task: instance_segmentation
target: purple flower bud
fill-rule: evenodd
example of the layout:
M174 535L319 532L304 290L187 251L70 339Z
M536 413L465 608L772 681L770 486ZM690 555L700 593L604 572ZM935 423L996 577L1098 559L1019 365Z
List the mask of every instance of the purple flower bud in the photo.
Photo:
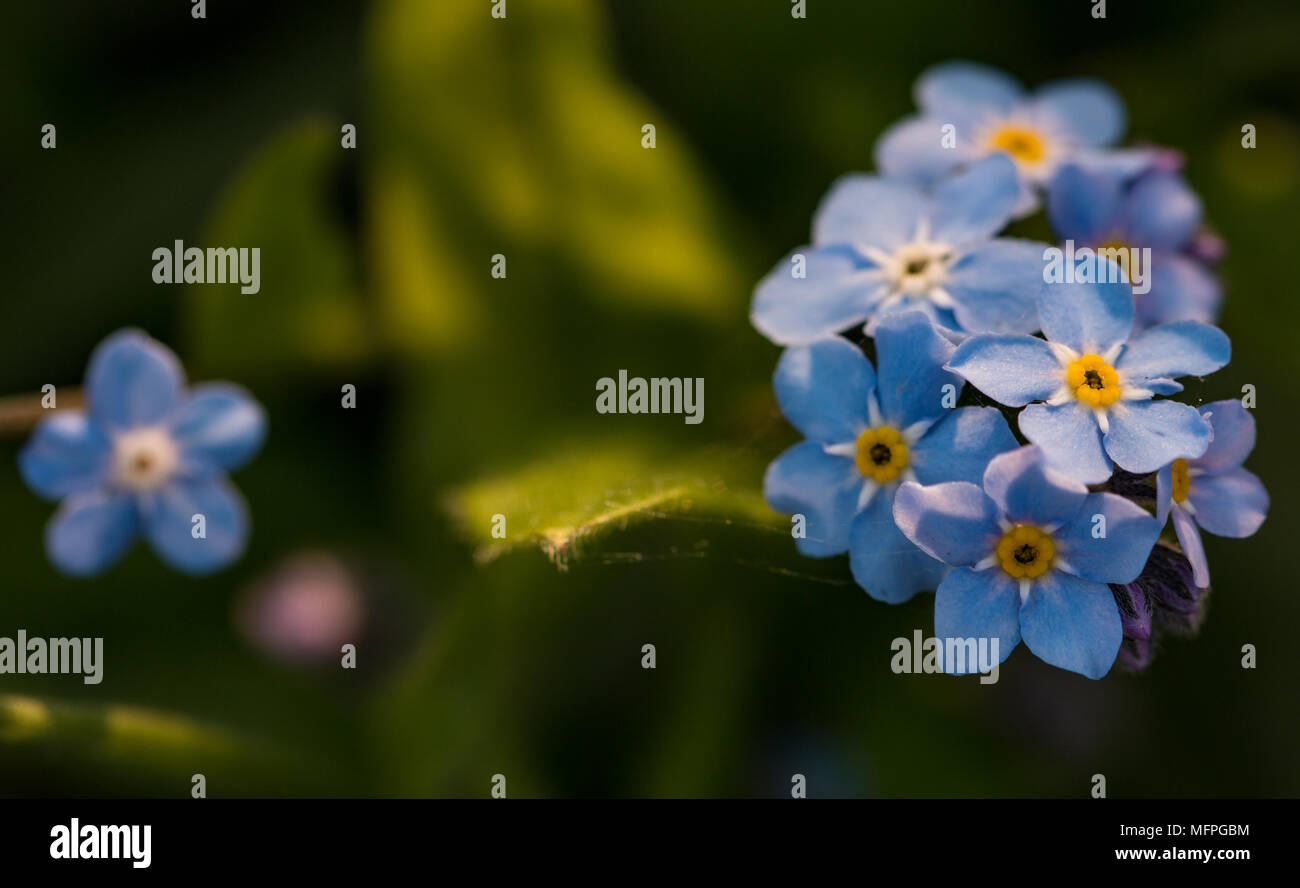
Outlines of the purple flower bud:
M269 576L249 589L238 610L237 623L243 634L254 644L276 658L302 664L319 664L336 658L343 643L356 642L363 628L364 606L353 572L328 554L309 553L290 558Z
M1190 256L1208 265L1217 265L1223 258L1226 253L1226 242L1214 231L1203 228L1193 236L1186 249Z
M1152 606L1139 581L1128 584L1120 585L1111 584L1111 588L1120 614L1124 638L1146 641L1150 638L1152 627Z
M1174 545L1161 541L1155 545L1140 576L1131 583L1110 586L1120 613L1124 636L1117 660L1128 669L1143 671L1154 659L1154 643L1162 632L1189 634L1197 629L1204 612L1204 606L1208 590L1197 589L1192 568L1186 556Z
M1124 668L1134 671L1143 671L1150 665L1154 658L1154 647L1150 640L1125 637L1122 641L1116 661Z
M1197 588L1192 567L1186 556L1171 545L1159 542L1152 550L1146 566L1136 582L1143 585L1144 591L1153 598L1157 609L1165 609L1188 615L1198 610L1203 602L1203 591Z

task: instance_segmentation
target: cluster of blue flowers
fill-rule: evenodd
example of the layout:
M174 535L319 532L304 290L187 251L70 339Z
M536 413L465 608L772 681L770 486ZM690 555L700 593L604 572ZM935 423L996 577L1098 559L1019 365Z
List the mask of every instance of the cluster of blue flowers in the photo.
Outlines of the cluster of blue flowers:
M1125 129L1124 105L1108 87L1090 80L1059 81L1028 94L1004 73L969 63L947 63L925 72L915 87L920 112L888 129L875 148L879 175L850 175L834 184L813 218L812 242L783 259L756 288L751 320L764 335L785 348L773 380L780 409L805 438L768 466L764 495L776 510L805 517L799 551L814 558L849 554L853 576L871 596L893 604L935 588L935 635L945 638L997 638L1002 660L1021 641L1050 664L1098 679L1117 661L1142 669L1158 632L1195 626L1211 579L1198 529L1229 537L1249 537L1264 521L1269 499L1259 479L1241 466L1254 444L1254 419L1238 400L1193 406L1167 398L1183 390L1180 378L1205 376L1228 364L1231 343L1215 325L1221 292L1211 266L1220 252L1215 238L1202 230L1201 203L1181 177L1177 155L1161 148L1113 148ZM1046 273L1054 245L998 236L1006 226L1043 206L1060 241L1083 246L1064 277ZM1122 257L1151 256L1141 288Z

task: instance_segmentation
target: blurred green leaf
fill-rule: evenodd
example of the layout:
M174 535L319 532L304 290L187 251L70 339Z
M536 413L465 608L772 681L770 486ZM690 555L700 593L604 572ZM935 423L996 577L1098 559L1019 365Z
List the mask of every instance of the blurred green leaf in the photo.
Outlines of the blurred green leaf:
M10 694L0 695L0 747L3 751L5 783L11 787L26 768L37 762L48 767L54 761L73 785L107 791L153 792L162 795L188 796L193 774L204 774L210 794L225 796L277 787L282 791L304 791L311 771L299 755L290 756L286 751L180 716L119 704L94 705L54 701Z
M602 547L618 534L643 523L669 519L682 529L677 535L686 547L708 545L700 530L708 525L752 530L756 534L789 536L789 519L772 511L755 488L729 482L737 468L722 451L711 451L689 459L670 460L625 440L606 447L567 446L511 474L486 478L458 488L448 500L449 510L475 545L479 561L490 560L516 545L539 547L558 568L565 569L570 561ZM506 538L493 538L494 515L505 515ZM760 470L750 472L748 478L761 478Z
M506 19L493 19L486 5L390 0L376 7L368 39L372 123L361 135L365 142L368 240L377 297L391 340L410 349L464 349L500 328L494 306L509 307L517 324L528 321L514 312L533 303L571 306L576 288L608 304L674 310L717 322L741 309L746 290L702 179L673 127L618 80L605 51L602 19L590 0L562 0L514 5ZM493 255L507 258L507 279L490 276ZM655 125L657 148L642 148L642 126Z
M247 162L224 193L199 244L185 245L208 247L259 247L261 260L259 292L245 294L237 284L192 286L189 320L190 361L204 371L246 378L286 372L302 373L314 367L346 364L358 360L369 348L368 328L360 300L355 251L333 199L339 191L342 159L338 128L310 118L283 131Z

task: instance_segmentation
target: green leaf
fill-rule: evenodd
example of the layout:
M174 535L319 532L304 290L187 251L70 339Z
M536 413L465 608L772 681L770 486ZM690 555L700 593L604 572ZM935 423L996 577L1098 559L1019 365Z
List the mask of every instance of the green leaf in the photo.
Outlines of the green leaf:
M56 771L81 793L153 792L162 795L189 796L192 774L204 774L211 795L231 796L244 792L301 792L310 782L310 769L302 758L279 748L179 716L120 704L95 705L43 700L30 696L0 695L0 749L4 763L0 767L6 787L18 786L29 769L47 775Z
M448 500L449 511L476 548L476 559L485 563L517 546L537 547L561 570L582 557L634 561L671 554L675 557L705 556L719 537L767 540L764 555L796 559L789 518L770 509L757 487L763 468L720 448L688 458L670 458L623 440L608 446L564 447L510 474L485 478L456 489ZM652 550L615 551L631 531L655 531ZM505 519L505 538L492 536L498 514Z
M246 163L223 194L199 247L260 247L260 290L246 295L237 284L212 284L190 288L188 360L203 372L245 379L354 363L368 351L370 339L360 300L355 249L333 198L339 193L344 149L340 148L338 126L313 119L294 124L267 144Z
M389 341L416 352L468 349L512 323L530 330L536 322L529 312L571 310L576 299L589 298L611 306L682 313L714 323L742 312L748 289L734 262L735 245L723 234L710 193L675 128L618 80L604 45L603 22L591 0L557 0L513 5L507 19L495 19L477 4L390 0L376 5L367 40L372 119L365 131L367 241L376 295ZM499 254L508 260L505 280L491 276L492 258ZM655 125L657 148L642 148L642 126Z

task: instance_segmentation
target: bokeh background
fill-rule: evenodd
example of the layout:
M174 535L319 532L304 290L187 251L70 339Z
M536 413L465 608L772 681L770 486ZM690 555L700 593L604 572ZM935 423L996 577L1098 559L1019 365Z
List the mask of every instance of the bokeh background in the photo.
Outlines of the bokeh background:
M808 0L808 18L792 20L789 0L508 0L506 20L491 18L491 0L276 3L210 0L204 22L181 0L14 4L0 33L1 202L0 394L78 385L93 345L121 326L138 326L177 349L193 379L233 379L255 392L272 419L264 453L235 478L253 510L252 544L238 565L205 580L170 572L144 547L93 581L60 577L45 560L41 534L53 508L23 487L14 459L27 434L9 429L0 442L0 635L104 636L105 681L88 687L72 676L0 676L0 795L189 795L192 774L205 773L209 795L488 795L493 774L505 774L510 796L782 796L801 772L812 796L1086 796L1100 772L1111 796L1292 796L1299 795L1294 480L1300 304L1293 273L1300 178L1298 7L1292 2L1113 2L1099 21L1088 3ZM1270 520L1250 541L1206 540L1216 583L1200 637L1168 641L1147 673L1087 681L1016 651L996 684L890 672L890 639L932 629L932 595L886 607L853 586L846 559L798 559L785 523L757 495L764 465L796 438L777 413L768 381L778 354L746 321L752 284L807 234L813 208L836 176L869 168L877 134L911 109L910 84L926 65L954 57L996 64L1032 85L1058 76L1101 76L1128 100L1131 138L1177 147L1227 249L1223 325L1234 340L1233 364L1188 392L1209 401L1258 386L1259 447L1249 463L1274 495ZM705 421L595 413L595 381L618 372L706 379ZM262 290L153 284L151 251L179 239L188 245L261 247ZM358 644L358 669L339 668L340 643ZM339 148L341 124L358 126L357 150ZM39 148L41 124L57 125L58 149ZM1244 643L1257 645L1259 669L1240 668ZM1242 124L1257 125L1258 148L1240 147ZM357 409L340 408L342 385L357 386ZM657 148L641 148L642 124L657 126ZM506 255L508 278L491 278L492 255ZM642 669L642 645L656 645L657 669ZM496 513L506 515L507 539L489 535Z

